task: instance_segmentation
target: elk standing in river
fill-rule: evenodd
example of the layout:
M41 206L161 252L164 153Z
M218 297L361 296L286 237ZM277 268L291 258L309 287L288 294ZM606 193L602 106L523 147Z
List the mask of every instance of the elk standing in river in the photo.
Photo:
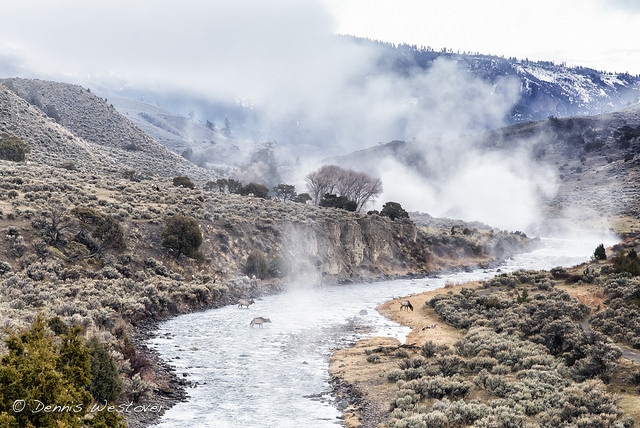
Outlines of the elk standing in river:
M247 308L252 304L254 303L254 300L252 299L247 300L245 299L239 299L238 304L238 308L242 308L243 306Z
M256 317L250 322L250 326L252 327L255 325L262 327L264 323L271 323L271 322L269 318L260 317Z

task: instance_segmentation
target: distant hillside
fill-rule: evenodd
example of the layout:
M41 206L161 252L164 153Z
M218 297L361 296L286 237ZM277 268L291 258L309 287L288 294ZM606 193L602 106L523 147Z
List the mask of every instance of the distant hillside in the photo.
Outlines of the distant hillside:
M92 94L88 89L69 84L29 79L5 79L0 81L0 130L19 137L31 146L30 160L57 167L76 168L120 177L126 169L141 174L168 177L187 175L195 180L203 183L216 177L213 172L197 167L183 158L171 152L151 138L123 116L104 100Z
M592 116L557 118L511 126L488 133L480 143L492 150L513 151L523 147L531 152L536 162L553 167L559 179L559 188L556 196L548 202L549 215L558 215L564 211L581 212L586 217L628 217L638 218L640 214L640 131L640 104L616 112Z
M139 128L158 142L172 151L183 156L198 165L210 169L223 169L231 165L236 165L246 157L247 148L252 148L254 143L245 141L228 136L211 121L201 122L195 119L182 116L145 102L116 97L110 100L116 109L122 113Z

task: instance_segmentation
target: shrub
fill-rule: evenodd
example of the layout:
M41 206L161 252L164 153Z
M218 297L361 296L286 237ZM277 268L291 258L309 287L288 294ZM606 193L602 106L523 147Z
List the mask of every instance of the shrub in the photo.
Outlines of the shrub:
M72 161L64 161L66 162L62 162L59 166L61 168L66 169L70 171L76 171L78 168L76 164Z
M76 241L86 246L94 255L100 253L110 248L119 251L123 251L126 247L123 230L118 221L109 215L104 215L90 208L77 207L71 211L83 224L83 229L75 237ZM90 235L86 235L89 230L91 231Z
M269 268L266 259L260 252L254 251L249 254L244 269L244 273L250 276L255 275L257 278L262 279L266 278Z
M473 386L471 382L463 381L456 377L451 378L439 376L419 379L413 389L424 397L435 398L439 399L444 397L461 398L467 395Z
M189 257L198 259L202 258L202 254L198 251L203 239L199 224L195 219L179 214L167 218L165 228L162 233L162 245L171 251L176 253L176 258L183 254Z
M613 265L618 272L625 272L629 273L634 276L640 276L640 260L635 250L632 249L625 253L620 252L612 258Z
M327 207L340 208L348 211L355 212L357 208L357 202L350 200L345 196L339 196L332 194L326 193L319 202L319 206L323 207Z
M17 137L4 133L0 133L0 159L16 162L22 162L26 159L26 155L30 150L29 145Z
M192 189L195 188L195 185L188 176L178 176L173 178L173 185L177 187L184 187Z
M368 355L366 359L367 362L372 363L379 363L380 361L380 355L375 353L374 354Z
M407 211L402 208L401 204L394 202L386 202L383 206L381 211L379 215L388 217L392 220L399 219L409 219L409 215Z
M421 348L421 354L425 357L429 358L434 356L437 350L437 346L436 345L433 341L429 340L430 341L425 342L423 346Z
M8 263L4 261L0 261L0 275L1 275L5 273L13 271L12 270L12 266Z
M282 278L287 276L290 272L290 267L286 260L281 257L276 257L270 261L268 268L268 276L275 278ZM0 271L1 273L1 266Z
M256 197L264 199L268 197L269 190L266 186L252 182L241 188L239 192L241 195L246 196L252 195Z

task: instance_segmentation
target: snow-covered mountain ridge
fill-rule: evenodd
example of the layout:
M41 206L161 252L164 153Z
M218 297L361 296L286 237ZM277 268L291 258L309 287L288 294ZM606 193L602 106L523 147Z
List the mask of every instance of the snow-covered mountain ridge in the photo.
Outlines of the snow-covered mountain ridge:
M638 101L640 97L640 76L610 71L599 71L584 67L572 67L547 61L531 61L527 59L506 58L500 56L439 51L407 45L394 46L386 44L380 44L384 49L393 70L400 74L415 71L416 67L428 70L437 59L447 59L455 61L463 69L487 82L495 82L498 78L510 77L517 78L520 82L520 100L511 113L510 119L512 123L531 120L545 119L551 116L591 115L612 111ZM362 43L378 43L366 41Z

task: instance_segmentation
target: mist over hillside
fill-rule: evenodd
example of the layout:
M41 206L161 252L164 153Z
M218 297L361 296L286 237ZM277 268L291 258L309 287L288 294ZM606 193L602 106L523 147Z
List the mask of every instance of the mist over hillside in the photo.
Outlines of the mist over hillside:
M274 82L264 82L264 90L273 89L267 101L246 95L254 90L235 86L235 97L214 93L163 90L155 91L133 86L117 91L113 87L103 86L98 90L121 97L146 100L176 115L214 124L220 130L229 119L236 137L278 142L283 147L293 146L325 153L337 154L345 149L362 149L379 141L406 140L443 132L442 120L457 131L466 133L484 131L519 122L544 119L550 116L590 115L616 110L640 99L640 78L629 74L567 66L551 62L458 52L406 45L396 45L348 36L335 36L330 43L309 46L323 61L335 60L336 66L315 67L305 62L310 68L285 63L283 67L295 78L287 89L271 87ZM130 118L141 127L154 122L166 131L173 128L170 118L134 116ZM125 114L136 106L120 104L118 108ZM161 141L161 130L151 130L153 137ZM478 96L488 99L487 105L478 106Z
M638 156L640 148L640 106L635 105L616 112L590 116L580 116L533 121L501 128L476 136L445 140L395 141L325 161L356 169L370 168L373 164L385 183L400 183L393 187L387 186L385 196L396 195L404 200L407 207L414 210L428 205L430 214L485 221L494 224L526 225L530 229L542 231L568 225L586 228L611 228L611 219L628 217L635 218L640 214L638 200Z
M263 89L272 96L265 99L242 97L246 90L238 86L235 99L213 93L155 92L132 87L119 91L101 87L125 116L164 145L201 166L244 180L262 181L271 188L278 180L296 185L298 191L304 191L304 176L320 166L353 152L366 158L369 148L388 144L371 161L345 162L346 166L383 178L384 192L380 200L399 200L412 210L496 224L511 229L537 228L549 210L544 201L556 200L563 185L558 167L540 157L525 143L488 152L480 141L485 133L510 125L525 124L533 120L600 114L622 109L638 100L640 92L640 79L627 73L614 73L547 62L432 49L406 45L394 45L341 35L314 46L322 59L343 66L339 69L318 67L312 79L310 70L298 63L286 72L301 73L286 90L268 81ZM266 143L270 145L279 174L266 176L267 167L257 168L251 159ZM404 141L408 147L399 152L394 147L397 141ZM551 209L554 215L569 209Z
M383 192L375 203L367 208L376 208L387 200L398 201L409 211L428 213L435 216L477 221L511 230L523 230L537 233L549 227L549 220L608 229L608 217L637 214L633 168L637 145L638 109L632 106L614 113L563 118L557 116L484 131L464 132L494 113L483 112L484 106L501 111L510 104L491 104L495 99L484 100L483 95L489 87L477 78L467 78L462 89L450 82L449 106L443 97L434 100L433 108L444 113L430 118L431 130L422 137L409 140L396 140L350 153L347 145L341 155L320 158L300 146L290 146L297 157L292 159L280 144L236 137L232 122L227 130L211 122L173 114L143 101L116 99L115 104L129 110L120 114L109 101L80 86L30 79L5 79L7 105L3 131L14 132L33 146L33 157L51 165L72 168L99 168L105 173L121 177L124 172L171 177L185 174L201 184L224 177L265 184L269 188L281 182L295 184L297 192L306 192L304 177L320 165L333 163L382 178ZM457 66L450 62L434 64L440 78L449 69L458 80ZM472 101L462 99L464 94L476 96ZM70 132L69 137L53 136L52 132L62 134ZM13 106L21 103L27 107L16 110ZM455 109L466 106L469 111ZM60 144L66 137L68 144Z

